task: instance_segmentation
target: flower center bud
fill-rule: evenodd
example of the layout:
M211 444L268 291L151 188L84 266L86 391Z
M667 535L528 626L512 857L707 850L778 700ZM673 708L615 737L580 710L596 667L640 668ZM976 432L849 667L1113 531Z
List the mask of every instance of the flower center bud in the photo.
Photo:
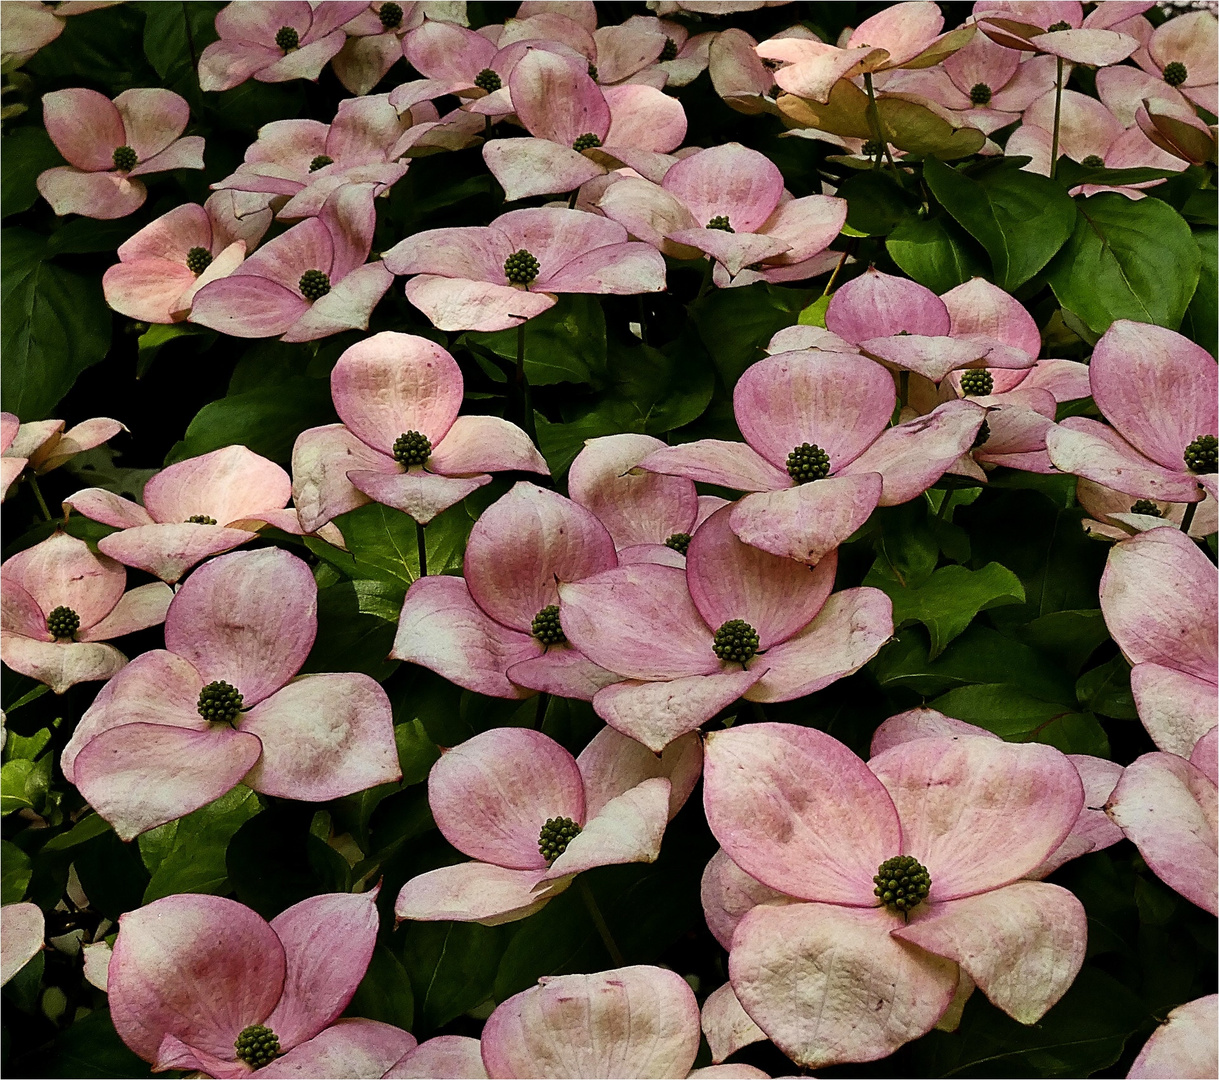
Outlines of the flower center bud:
M895 856L882 863L873 879L875 884L874 893L888 909L908 917L908 912L927 898L932 880L926 868L911 856Z
M422 465L427 461L431 451L432 445L428 437L417 431L411 430L400 435L393 444L392 453L396 461L405 466Z
M132 147L124 145L119 147L114 150L112 157L115 168L124 172L129 171L135 167L138 161L138 157L135 150Z
M878 140L868 140L863 143L860 151L863 156L870 157L874 157L883 151L883 144Z
M1186 448L1184 452L1184 461L1187 468L1191 471L1197 473L1213 473L1219 470L1219 442L1215 435L1198 435Z
M207 269L213 258L210 252L205 247L197 246L192 248L187 252L186 262L187 268L197 276Z
M1094 154L1086 156L1080 164L1090 168L1099 168L1104 166L1104 160L1101 156Z
M47 630L55 640L73 640L80 625L80 618L74 610L65 606L58 606L51 611L46 620Z
M386 2L381 5L378 13L381 24L387 30L396 28L402 23L403 11L399 4L392 2Z
M200 693L197 706L199 714L207 721L217 723L230 723L237 718L243 706L243 695L232 685L224 681L215 681L203 687Z
M1188 76L1188 72L1185 66L1181 62L1174 61L1165 66L1162 73L1163 78L1166 83L1173 87L1177 87L1183 84Z
M550 864L567 849L568 845L583 829L572 819L564 817L549 818L541 828L538 845L542 857Z
M275 38L275 42L278 47L285 52L293 50L299 47L299 35L296 29L288 26L283 26L277 32Z
M730 233L736 232L731 226L729 217L726 215L718 215L711 218L708 222L706 228L716 230L724 231Z
M672 38L666 38L666 41L659 56L659 61L662 62L670 61L676 58L679 51L677 43Z
M1139 499L1130 507L1130 513L1159 518L1163 518L1163 514L1158 507L1155 502L1147 499Z
M255 1069L263 1067L280 1055L280 1046L278 1036L269 1028L260 1024L248 1026L241 1031L234 1044L237 1057Z
M218 524L217 519L207 515L199 514L193 515L185 519L185 523L189 523L205 525L214 525Z
M674 533L665 540L665 545L678 552L683 555L687 553L691 538L690 534L686 533Z
M311 161L309 167L309 172L313 172L332 164L334 159L328 155L322 154L314 157Z
M524 249L520 249L507 257L504 264L504 272L510 283L521 285L528 285L536 280L540 271L540 263L530 252Z
M539 611L534 617L531 624L531 634L545 646L563 644L567 640L560 623L560 613L557 605L548 605Z
M811 482L826 477L830 469L830 460L828 454L817 445L806 442L792 449L787 458L786 467L791 478L800 484Z
M988 421L984 419L971 446L971 450L980 448L988 441L991 433L989 426Z
M716 631L713 642L713 651L720 660L745 664L756 655L760 642L758 632L744 620L734 619L726 622Z
M590 78L596 81L599 76L598 68L593 63L588 63L587 72ZM595 145L599 145L599 143Z
M960 382L963 395L971 396L985 396L992 392L994 383L992 374L984 369L971 369L962 373Z
M971 103L977 106L986 106L991 102L992 96L992 90L987 84L979 82L972 87L969 93Z
M490 68L484 68L476 76L474 82L475 86L482 89L488 93L491 93L501 88L503 84L500 75Z
M1051 25L1047 28L1047 32L1052 33L1071 29L1069 22L1065 21L1059 21Z
M305 298L311 301L315 301L328 294L332 290L328 274L316 269L309 269L301 276L298 285L300 291Z
M602 145L601 140L595 133L588 132L581 135L573 142L573 149L579 153L587 149L599 147Z

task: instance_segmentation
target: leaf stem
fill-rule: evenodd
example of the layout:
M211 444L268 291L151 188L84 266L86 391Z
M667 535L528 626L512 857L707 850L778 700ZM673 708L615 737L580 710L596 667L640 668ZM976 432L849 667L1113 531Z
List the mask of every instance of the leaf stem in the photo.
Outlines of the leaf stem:
M702 298L708 291L712 281L713 261L710 255L706 257L706 263L702 280L698 293L696 297L696 301Z
M1198 504L1197 502L1191 502L1186 505L1180 528L1187 535L1192 524Z
M1056 176L1060 135L1060 125L1063 75L1064 67L1063 60L1060 56L1057 60L1057 70L1055 86L1055 103L1050 166L1050 178L1054 180Z
M42 494L35 475L31 472L28 477L28 480L42 513L47 521L53 520L53 516L50 512Z
M627 965L624 957L614 940L592 892L582 876L577 881L584 903L603 943L615 967L623 967Z
M428 575L427 563L426 534L425 535L426 526L416 521L415 523L418 555L419 571L419 577L423 577Z
M909 384L910 372L907 370L901 370L899 376L899 407L904 408L908 402L909 392Z
M536 447L538 442L530 388L524 367L525 353L525 332L527 323L523 320L517 328L517 352L515 374L515 382L519 397L522 414L522 427Z
M541 730L544 722L546 713L548 709L551 697L550 693L542 691L538 696L537 700L535 716L535 729Z
M881 120L875 94L871 73L864 73L865 86L869 101L869 113L879 146L873 167L879 169L883 155L896 176L898 171L887 141L886 133Z

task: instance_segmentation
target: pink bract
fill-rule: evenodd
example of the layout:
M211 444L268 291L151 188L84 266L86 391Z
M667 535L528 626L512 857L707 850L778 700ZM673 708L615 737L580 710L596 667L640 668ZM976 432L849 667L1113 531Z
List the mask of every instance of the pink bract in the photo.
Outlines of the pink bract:
M1219 1024L1219 995L1209 995L1174 1008L1144 1045L1127 1075L1132 1080L1157 1080L1164 1077L1189 1078L1207 1078L1219 1072L1219 1038L1215 1035Z
M305 562L281 550L268 548L222 556L196 571L174 597L165 620L166 649L143 653L103 690L83 716L60 760L66 776L125 840L184 815L220 797L240 782L264 794L309 801L326 801L400 778L389 700L381 686L365 674L329 673L295 677L309 655L317 630L317 587Z
M45 921L41 909L33 903L14 903L0 907L0 986L4 985L15 975L42 949L45 930Z
M732 987L749 1016L797 1063L814 1068L838 1062L875 1060L934 1027L949 1007L965 974L1000 1008L1024 1024L1036 1022L1066 991L1083 961L1087 919L1073 894L1043 882L1021 880L1065 840L1085 803L1078 772L1065 755L1045 745L1014 745L979 737L920 738L894 746L865 765L840 743L815 729L762 722L708 735L704 800L709 826L744 877L757 887L731 937L729 967ZM873 885L880 865L899 854L915 859L930 874L930 893L904 916L882 905ZM868 1010L851 1004L867 996ZM760 902L777 893L781 902Z
M317 217L308 218L263 246L225 278L208 283L196 293L190 321L236 337L252 338L278 336L289 342L311 341L349 329L367 329L371 312L392 283L392 275L380 260L368 262L376 220L372 184L348 184L337 189L326 200Z
M1121 542L1111 550L1100 585L1100 604L1108 629L1132 666L1131 686L1143 725L1159 749L1188 758L1203 735L1215 725L1219 678L1219 646L1216 625L1219 615L1219 572L1193 541L1174 527L1158 527Z
M973 443L986 412L969 401L947 401L929 414L889 428L896 396L893 376L879 365L856 354L806 351L773 355L749 367L732 393L735 415L746 444L707 439L657 451L641 463L645 469L749 492L731 511L732 530L745 542L773 554L815 564L859 528L878 505L895 505L916 497L938 479ZM829 459L821 463L818 450Z
M408 591L390 656L422 665L464 688L497 697L524 698L534 690L587 700L618 676L596 665L568 642L557 619L560 586L617 565L613 539L593 514L559 494L519 481L508 493L484 511L470 533L464 557L464 577L428 576L415 581Z
M217 14L214 24L220 39L205 47L199 58L198 78L203 91L220 91L230 89L252 77L261 82L281 82L300 78L316 80L324 67L343 47L347 36L340 28L366 10L366 0L331 0L314 6L302 0L235 0Z
M157 582L126 591L126 570L112 559L93 554L85 542L58 531L44 541L5 560L0 588L3 599L3 624L0 639L0 658L13 670L39 680L59 695L78 682L110 679L128 662L126 656L106 641L162 623L174 594L167 585Z
M973 13L983 33L1002 46L1021 51L1050 54L1071 62L1099 67L1118 63L1135 53L1141 43L1138 38L1122 31L1141 12L1151 7L1151 3L1101 3L1085 18L1081 4L1072 0L1032 0L976 0Z
M363 1019L338 1019L364 976L375 945L378 923L375 890L360 894L323 894L300 901L268 923L246 906L224 897L185 894L166 897L121 916L108 976L110 1014L126 1045L158 1071L173 1069L198 1070L214 1078L379 1076L416 1043L412 1035L390 1025ZM278 1055L258 1069L239 1056L234 1044L250 1028L268 1029L278 1040Z
M809 694L859 669L892 634L891 601L876 588L850 589L831 596L837 556L826 556L812 572L803 564L743 544L730 529L731 505L712 514L695 532L689 545L685 569L651 563L626 564L559 588L561 621L568 638L587 658L625 679L600 689L592 699L595 711L613 727L657 751L676 738L695 729L741 697L760 702L789 700ZM742 660L729 644L735 635L751 641Z
M242 446L231 446L172 465L151 477L145 486L142 506L101 488L86 488L64 500L63 507L120 530L98 541L99 550L119 562L146 571L173 585L187 570L209 556L230 550L253 539L263 515L281 512L291 496L291 480L281 467Z
M39 2L35 0L19 0L0 6L0 37L3 43L0 55L6 70L22 65L43 47L56 39L64 30L66 17L112 6L120 0L72 0L56 4Z
M182 320L189 314L195 293L205 285L232 272L263 237L272 220L269 209L239 217L235 211L233 194L219 191L203 204L183 204L144 227L118 248L119 263L106 271L102 281L106 302L119 313L145 322L165 324Z
M439 329L492 331L515 327L554 306L558 293L624 294L663 292L665 285L664 259L648 244L628 241L627 229L613 221L576 210L547 207L512 211L499 217L491 226L429 230L409 236L385 253L385 265L395 274L414 275L406 286L406 295Z
M576 759L547 735L529 729L501 728L485 732L444 753L431 769L428 784L429 804L440 831L453 846L473 860L431 871L406 882L394 906L398 919L475 921L489 925L518 920L532 914L569 886L577 873L598 866L656 860L666 825L688 798L701 773L701 743L692 735L659 756L611 729L604 729ZM567 838L543 856L540 845L555 823L568 825Z
M521 429L498 416L458 416L463 398L463 380L459 366L447 351L428 339L386 330L352 346L343 353L331 372L331 390L336 410L344 423L306 430L298 437L293 453L293 494L304 525L312 530L371 499L404 511L422 525L491 480L490 472L518 470L549 474L545 461Z
M1219 106L1219 65L1216 60L1216 53L1219 48L1219 21L1213 11L1200 10L1183 14L1162 24L1152 34L1147 48L1135 54L1134 59L1146 70L1163 77L1164 69L1174 63L1184 68L1184 76L1178 85L1180 93L1213 114Z
M65 431L65 423L59 420L36 421L22 424L16 415L4 411L0 416L0 500L2 502L9 488L29 465L38 476L59 467L78 454L101 445L128 428L119 421L103 417L86 420Z
M512 69L507 81L513 111L532 138L496 140L484 145L483 158L510 201L534 195L571 191L593 178L625 164L649 178L663 172L671 162L668 153L679 146L686 133L686 116L679 101L650 86L629 84L601 89L587 73L584 59L575 60L542 50L533 50Z
M1170 503L1165 501L1149 500L1157 514L1143 512L1145 508L1139 507L1140 513L1133 513L1138 501L1123 493L1079 477L1076 486L1076 495L1080 505L1091 516L1082 522L1085 531L1114 540L1124 540L1137 533L1169 524L1180 528L1188 506L1197 507L1188 531L1191 537L1202 539L1219 530L1219 505L1209 493L1199 504Z
M425 25L425 20L436 20L443 23L466 22L464 3L453 3L446 0L416 0L391 7L382 12L383 4L378 1L368 5L364 11L342 27L348 39L332 61L332 69L342 84L352 93L358 95L368 94L388 72L395 62L403 58L405 45L415 30Z
M44 121L48 136L70 164L45 170L37 179L37 188L58 215L73 213L100 219L113 219L129 215L144 203L148 191L138 177L172 169L203 169L204 138L196 136L180 137L190 118L188 103L180 96L163 88L125 90L112 101L89 89L68 89L45 94L42 100Z

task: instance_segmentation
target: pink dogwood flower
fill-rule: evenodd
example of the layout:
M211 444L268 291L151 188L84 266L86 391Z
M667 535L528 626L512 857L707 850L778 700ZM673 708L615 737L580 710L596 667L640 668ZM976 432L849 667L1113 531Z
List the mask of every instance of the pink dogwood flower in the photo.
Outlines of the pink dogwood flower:
M271 241L224 278L211 282L196 293L190 321L233 336L249 338L278 336L288 342L312 341L347 329L366 329L372 310L391 285L393 276L380 260L368 262L376 220L372 184L347 184L334 191L325 201L317 217L308 218Z
M1159 75L1163 80L1197 105L1213 114L1219 110L1219 62L1215 59L1219 48L1219 21L1212 10L1200 10L1186 13L1162 23L1152 34L1146 48L1134 54L1135 61L1148 72Z
M548 736L530 729L502 728L487 731L442 754L428 777L428 799L436 823L446 840L473 861L442 867L409 880L396 899L397 919L475 921L490 925L524 919L566 889L578 873L602 865L656 861L667 823L685 803L700 776L702 753L697 737L690 736L659 757L611 729L603 729L577 759Z
M1192 1077L1203 1078L1219 1073L1219 1039L1215 1036L1219 1023L1219 995L1212 994L1186 1003L1170 1011L1164 1021L1145 1043L1127 1075L1130 1080L1156 1080L1163 1077Z
M682 734L695 729L741 697L758 702L784 701L807 695L859 670L893 634L890 599L872 587L831 593L837 560L831 553L811 571L804 564L748 546L732 534L730 505L716 512L696 530L689 544L685 569L649 563L623 565L559 587L561 621L568 638L587 658L627 680L604 686L592 699L595 711L613 727L657 752Z
M465 3L451 0L409 0L401 4L386 0L376 0L357 16L342 27L348 39L332 61L332 69L339 80L352 94L367 95L404 55L404 46L413 31L425 25L425 20L466 25Z
M708 822L745 887L730 944L729 971L733 990L747 1013L784 1052L806 1068L882 1058L940 1022L966 976L996 1005L1021 1023L1035 1023L1068 989L1083 961L1088 928L1083 907L1069 891L1043 882L1021 880L1063 842L1078 819L1084 796L1078 772L1065 755L1047 746L968 736L913 739L879 754L866 765L840 743L816 729L761 722L710 734L706 741L704 799Z
M615 222L576 210L547 207L512 211L501 216L489 227L463 227L428 230L408 237L384 253L385 265L395 274L414 275L405 287L407 298L441 330L499 330L515 327L554 306L558 293L627 294L662 292L665 287L665 265L659 253L647 244L628 241L627 230Z
M122 564L147 571L173 585L187 570L209 556L228 551L253 539L265 512L283 510L291 495L291 480L281 467L242 446L231 446L171 465L150 478L145 486L143 506L101 488L85 488L64 500L63 507L120 530L99 541L99 550Z
M0 986L4 985L15 975L42 949L45 931L45 921L41 909L33 903L14 903L0 907Z
M1049 54L1070 62L1100 67L1118 63L1134 54L1142 46L1139 38L1125 32L1130 21L1154 4L1147 2L1121 0L1099 4L1085 17L1079 0L975 0L973 15L983 33L1004 47L1022 51Z
M388 698L377 682L359 673L327 673L294 678L307 658L317 632L317 586L305 562L275 547L218 557L194 573L174 597L165 620L166 649L144 653L106 686L83 716L61 758L64 774L125 840L198 809L242 783L263 794L322 802L401 778Z
M111 100L93 90L78 88L52 92L43 96L43 117L48 135L69 164L45 170L37 178L37 188L58 216L73 213L102 220L124 217L139 208L147 198L147 189L139 177L166 170L203 168L204 138L197 136L180 137L190 118L189 106L181 96L161 88L130 89Z
M65 18L112 6L120 0L71 0L61 3L44 3L37 0L17 0L0 6L0 57L6 71L24 64L43 47L58 38L65 28Z
M547 474L550 470L523 430L502 418L482 415L458 416L464 394L461 370L448 351L426 338L386 330L350 347L340 357L331 374L332 398L343 424L308 429L299 436L293 450L293 494L303 522L310 530L372 499L403 511L422 525L491 480L490 471L523 470Z
M595 516L568 498L521 481L483 513L471 531L464 557L464 577L426 576L414 581L406 595L391 656L423 665L464 688L495 697L525 698L534 690L587 700L617 676L597 665L568 643L559 613L559 586L617 565L613 539Z
M1160 750L1188 757L1201 737L1215 724L1219 677L1219 649L1216 626L1219 616L1219 572L1193 541L1176 528L1157 527L1117 544L1110 552L1100 584L1100 605L1109 631L1132 666L1131 685L1141 721Z
M1216 434L1219 429L1219 376L1214 358L1204 349L1170 329L1125 320L1116 320L1097 343L1088 369L1092 398L1111 427L1086 417L1069 417L1047 435L1047 448L1054 466L1138 498L1188 503L1200 502L1205 489L1215 494Z
M181 321L189 314L195 293L206 284L232 272L261 239L271 222L270 209L241 217L235 213L232 193L216 192L202 206L194 203L180 205L135 233L117 249L120 262L106 271L102 282L106 301L113 309L135 320L163 324Z
M859 528L878 505L896 505L918 496L972 445L986 414L970 401L956 400L943 403L928 415L888 428L896 397L893 376L881 366L856 354L806 351L773 355L751 366L738 381L733 395L735 417L746 443L703 440L659 450L640 463L646 469L749 492L730 512L732 529L741 540L770 553L815 564Z
M1122 541L1136 534L1168 524L1181 528L1187 507L1197 507L1188 531L1190 537L1201 539L1219 530L1219 503L1209 494L1198 504L1172 503L1154 500L1133 500L1129 495L1079 477L1076 486L1076 496L1080 505L1091 516L1082 522L1085 532L1108 539Z
M620 563L657 562L684 568L685 554L692 534L711 514L728 503L717 496L699 496L692 480L643 471L638 465L644 458L666 445L659 439L644 434L627 433L590 439L573 461L567 474L570 499L595 514L612 536Z
M313 896L288 908L269 923L246 906L225 897L188 894L166 897L122 915L108 974L109 1012L123 1042L157 1071L183 1069L218 1078L378 1076L416 1043L410 1034L390 1025L365 1019L339 1019L365 974L377 939L376 889L362 894L331 893Z
M0 419L0 503L10 487L29 466L38 476L59 467L76 455L101 445L126 428L121 422L103 417L86 420L65 431L64 420L35 421L24 424L12 413L2 412Z
M686 134L686 117L681 103L651 86L628 84L601 89L586 72L584 63L539 49L531 51L512 70L507 81L513 111L531 138L494 140L484 145L483 158L510 201L535 195L573 191L590 179L624 165L650 177L668 168L668 153L680 145Z
M173 594L168 585L158 582L126 591L126 570L112 559L93 554L85 542L58 531L45 540L9 558L4 562L0 593L3 597L3 625L0 637L0 659L13 670L39 680L59 695L78 682L110 679L127 663L127 658L108 640L163 623Z
M341 27L362 13L368 0L330 0L315 6L303 0L235 0L216 14L215 27L220 39L205 47L199 58L198 75L201 89L205 91L224 91L239 85L251 77L261 82L279 82L297 79L317 80L322 70L344 45L346 36Z
M705 252L726 275L723 284L750 265L765 275L778 270L783 281L795 274L808 277L812 261L837 237L846 219L846 200L820 195L792 198L785 190L781 171L765 156L734 142L691 154L667 169L659 186L644 179L626 179L609 186L598 205L604 214L625 226L632 235L677 258L692 258Z
M1216 785L1216 728L1212 726L1208 734L1198 741L1190 758L1158 751L1144 755L1128 766L1105 806L1106 812L1138 849L1148 866L1164 883L1211 914L1219 914L1217 835L1219 828L1219 789Z

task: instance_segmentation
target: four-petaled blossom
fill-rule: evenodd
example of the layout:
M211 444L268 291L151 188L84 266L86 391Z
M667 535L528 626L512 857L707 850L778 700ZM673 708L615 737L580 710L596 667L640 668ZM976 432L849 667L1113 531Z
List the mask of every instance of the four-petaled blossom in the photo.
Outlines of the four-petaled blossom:
M521 919L538 910L570 885L575 875L596 866L656 861L667 822L683 806L701 773L702 749L696 736L681 741L660 757L610 729L603 729L576 759L549 736L526 728L501 728L482 733L443 753L428 775L428 800L439 830L454 847L474 860L439 868L408 881L395 901L397 919L475 921L490 925Z
M1198 741L1189 759L1172 753L1156 752L1144 755L1128 766L1105 806L1105 811L1135 845L1151 870L1175 891L1212 914L1219 914L1219 856L1216 851L1219 828L1219 776L1219 730L1214 727Z
M199 58L198 73L200 88L205 91L229 90L252 77L261 82L279 82L297 79L316 80L324 67L343 47L347 37L341 27L362 13L367 7L367 0L330 0L315 6L303 0L235 0L217 13L214 24L220 39L205 47Z
M507 80L512 110L532 138L492 140L483 147L483 159L510 201L534 195L569 192L593 178L624 165L657 180L674 160L667 155L686 137L686 117L681 103L651 86L631 84L600 88L586 72L586 63L539 49L532 51L514 66Z
M1134 54L1141 44L1139 38L1126 32L1139 14L1152 6L1150 2L1100 3L1084 18L1082 3L1073 0L975 0L973 15L983 33L1005 47L1021 51L1049 54L1067 61L1097 67L1118 63Z
M148 191L138 177L167 170L203 168L204 138L197 136L180 137L190 118L189 105L181 96L161 88L130 89L111 100L93 90L78 88L47 93L42 99L44 124L48 135L69 164L45 170L37 178L37 188L58 216L73 213L100 219L116 219L132 213L144 203Z
M471 531L464 557L463 577L424 576L411 585L402 609L391 657L415 662L472 691L497 697L524 698L533 690L587 700L618 676L595 664L567 641L559 613L560 586L617 565L613 539L595 516L575 502L527 482L520 482L482 514Z
M178 206L134 234L118 248L119 263L105 271L102 282L106 301L113 309L130 318L152 323L166 324L182 320L189 314L195 293L206 284L232 272L261 239L271 222L270 210L237 216L232 192L216 192L202 205L191 203Z
M1201 539L1219 530L1219 503L1209 494L1198 504L1171 503L1160 500L1133 500L1129 495L1079 477L1076 486L1076 496L1080 505L1091 517L1083 519L1082 526L1086 532L1109 539L1122 541L1137 533L1168 524L1181 527L1187 507L1197 507L1187 533L1192 537Z
M1048 434L1046 444L1052 463L1061 471L1075 474L1138 498L1180 502L1200 502L1205 491L1216 494L1216 434L1219 430L1219 373L1214 358L1204 349L1170 329L1124 320L1116 320L1097 343L1088 368L1092 397L1111 427L1086 417L1069 417Z
M1219 1025L1219 995L1212 994L1186 1003L1172 1010L1144 1045L1127 1075L1128 1080L1156 1080L1163 1077L1190 1077L1205 1078L1219 1073L1219 1039L1215 1036Z
M144 488L143 506L101 488L86 488L64 500L63 507L120 530L100 540L99 551L127 566L143 569L173 585L190 568L211 555L227 551L253 539L269 514L275 513L275 524L283 529L282 512L291 495L291 480L281 467L242 446L231 446L171 465L149 479Z
M1202 551L1180 530L1165 526L1151 529L1116 545L1110 552L1100 584L1100 604L1107 628L1132 666L1131 685L1140 719L1159 749L1188 758L1200 738L1215 724L1219 677L1219 646L1216 625L1219 620L1219 572Z
M400 4L390 0L375 0L360 14L343 26L347 39L342 48L332 61L332 69L339 80L352 94L367 95L387 73L394 63L403 58L405 44L415 30L425 25L425 20L466 23L465 3L451 0L407 0Z
M197 570L175 595L165 620L165 649L144 653L111 680L82 718L60 760L66 776L124 840L192 812L242 783L264 794L309 801L326 801L401 778L388 698L378 683L363 673L324 673L295 678L308 656L317 632L317 587L306 563L285 551L269 548L220 556Z
M666 286L663 257L648 244L629 241L626 228L613 221L577 210L548 207L510 211L486 227L463 227L428 230L408 237L384 253L385 265L395 274L414 275L405 287L407 298L440 329L492 331L515 327L554 306L558 293L627 294L662 292Z
M642 468L749 492L730 512L732 529L740 539L765 551L815 564L863 525L877 505L895 505L913 499L937 480L973 444L986 412L964 399L945 402L928 415L888 428L896 398L893 376L878 364L852 353L803 351L773 355L751 366L736 384L733 395L734 413L747 443L704 440L658 450L642 461Z
M127 658L107 640L163 623L173 594L168 585L157 582L126 591L126 569L108 557L94 555L85 542L58 531L40 543L13 556L3 564L0 594L3 598L3 622L0 637L0 659L13 670L39 680L59 695L78 682L110 679L127 663Z
M601 688L592 699L595 711L613 727L657 751L682 734L695 729L741 697L760 702L786 701L809 694L861 668L892 635L892 604L886 595L874 588L849 589L830 596L838 558L831 552L812 570L797 561L773 555L741 542L729 527L733 507L723 507L698 528L689 543L685 569L652 563L627 564L559 587L561 623L568 638L589 659L626 679Z
M183 1069L218 1078L328 1076L378 1076L416 1044L409 1032L368 1019L339 1019L364 976L377 941L376 889L362 894L331 893L310 897L286 909L269 923L246 906L224 897L188 894L165 897L121 916L107 980L111 1018L124 1043L156 1070Z
M1213 10L1200 10L1186 13L1162 23L1152 34L1146 48L1134 54L1135 62L1149 72L1155 73L1197 105L1214 114L1219 106L1219 64L1216 59L1219 43L1219 23Z
M38 476L59 467L75 455L101 445L126 428L120 421L102 417L86 420L65 431L64 420L35 421L24 424L12 413L0 412L0 503L10 487L29 465Z
M632 235L677 258L692 258L703 252L715 260L721 286L750 266L768 280L791 280L821 272L816 258L839 233L846 219L846 200L820 195L794 199L785 190L781 171L765 156L734 142L691 154L668 169L659 186L644 179L626 179L609 186L597 206L609 217L625 226Z
M0 985L4 985L28 963L42 948L45 930L45 921L41 909L33 903L14 903L0 907Z
M748 1014L783 1051L805 1067L879 1059L934 1027L969 978L997 1006L1024 1024L1036 1022L1068 989L1083 960L1088 928L1083 907L1069 891L1045 882L1020 880L1064 842L1083 808L1083 788L1073 763L1052 747L970 736L919 738L892 747L865 764L840 743L815 729L761 722L711 734L706 741L704 800L708 822L740 882L731 932L729 969L732 988Z
M59 3L45 3L38 0L17 0L0 6L0 59L6 71L19 66L28 60L44 46L58 38L65 28L65 18L112 6L121 0L69 0Z
M376 220L372 184L347 184L334 191L326 200L317 217L308 218L263 246L227 277L210 283L197 292L189 320L233 336L251 338L277 336L288 342L312 341L348 329L367 329L370 313L392 283L392 275L380 260L368 262Z
M331 372L332 398L343 423L305 430L297 439L293 453L293 494L302 519L312 529L372 499L403 511L422 525L491 480L490 471L520 470L548 474L547 464L521 429L500 417L480 415L459 416L464 386L460 367L445 349L425 338L386 330L348 348Z

